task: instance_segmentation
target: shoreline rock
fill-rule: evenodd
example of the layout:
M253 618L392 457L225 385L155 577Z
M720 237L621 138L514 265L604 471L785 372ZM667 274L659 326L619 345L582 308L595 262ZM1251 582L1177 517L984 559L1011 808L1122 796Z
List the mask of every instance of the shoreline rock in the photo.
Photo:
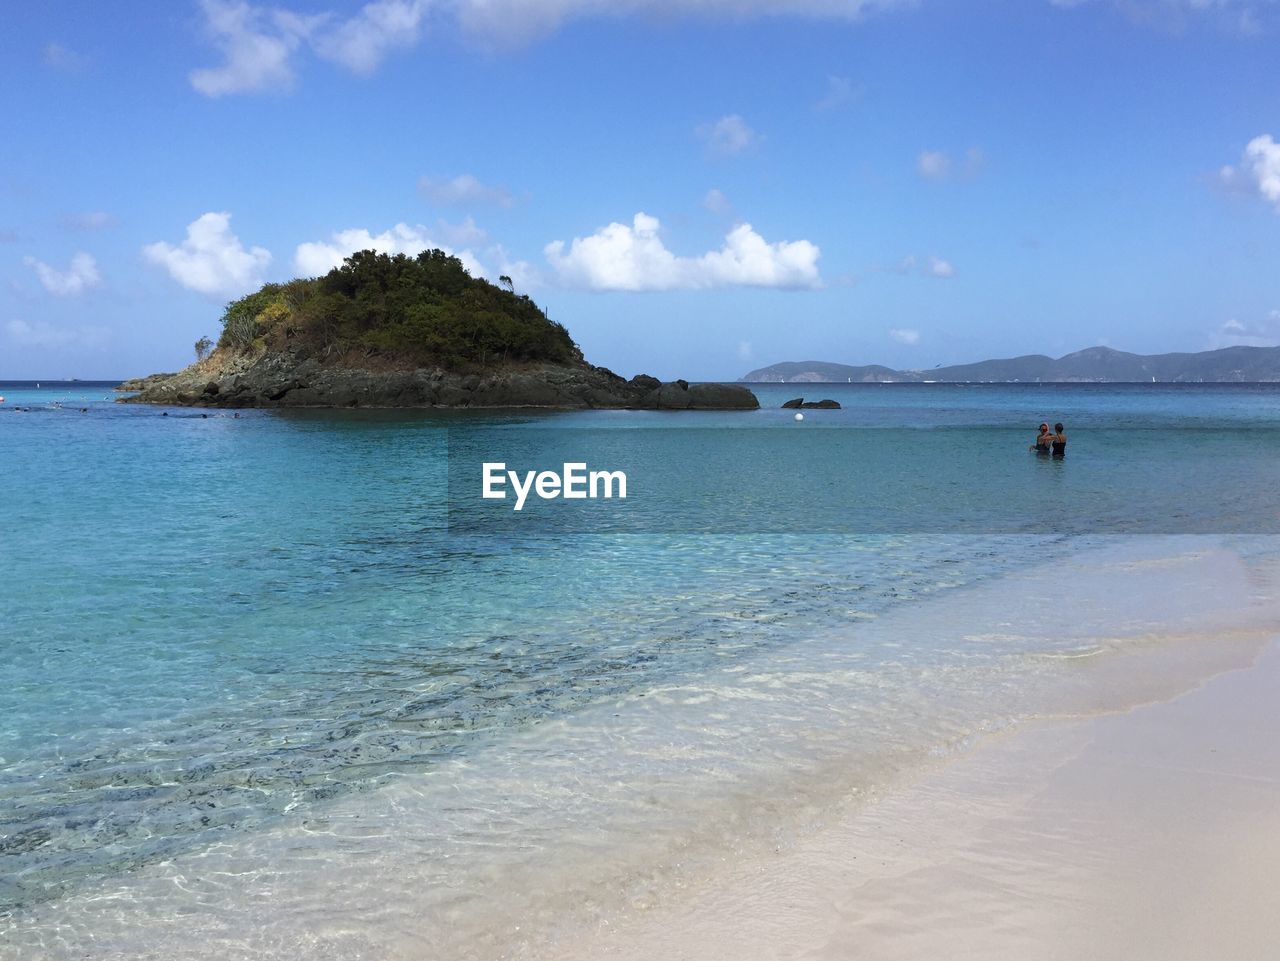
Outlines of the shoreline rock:
M782 409L841 409L842 404L832 399L825 399L818 401L810 401L806 402L803 397L798 397L787 401L782 404Z
M758 410L759 401L750 389L736 384L691 384L682 380L666 383L642 374L628 380L602 367L542 365L467 373L428 368L384 372L325 364L286 353L267 352L257 357L214 357L174 374L157 374L124 382L116 390L139 392L119 402L221 408L452 408L641 409L652 410Z

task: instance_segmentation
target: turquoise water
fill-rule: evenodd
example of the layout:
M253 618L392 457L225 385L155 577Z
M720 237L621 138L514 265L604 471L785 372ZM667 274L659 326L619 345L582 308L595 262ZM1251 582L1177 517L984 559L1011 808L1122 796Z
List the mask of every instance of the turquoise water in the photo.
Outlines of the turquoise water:
M862 628L877 617L1074 553L1106 534L1271 533L1280 521L1280 386L758 385L763 410L747 413L209 412L118 405L104 384L0 384L0 461L6 495L0 502L0 662L0 915L19 925L27 912L169 862L324 816L333 807L484 754L551 721L742 666L814 636L839 636L880 689L918 695L923 671L965 670L969 685L1004 676L1009 657L1052 649L1052 637L959 646L951 638L875 636ZM519 455L560 448L593 463L627 457L639 490L627 500L632 525L612 527L619 505L591 504L597 522L533 528L458 524L486 505L449 471L469 443L482 453L503 442ZM1043 419L1065 421L1071 441L1066 462L1039 461L1024 450ZM845 410L808 412L801 426L779 404L798 395L838 398Z

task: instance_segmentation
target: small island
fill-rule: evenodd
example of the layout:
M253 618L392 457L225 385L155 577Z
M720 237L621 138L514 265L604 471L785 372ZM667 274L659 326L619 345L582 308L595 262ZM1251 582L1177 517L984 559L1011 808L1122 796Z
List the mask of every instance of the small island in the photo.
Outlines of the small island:
M116 390L137 392L122 402L215 407L300 407L648 409L758 409L756 396L742 385L666 382L641 374L629 379L588 363L567 331L526 295L517 295L508 277L496 284L470 275L459 259L434 248L413 257L359 250L324 276L270 284L227 305L217 343L203 337L196 345L197 361L182 371L125 381Z

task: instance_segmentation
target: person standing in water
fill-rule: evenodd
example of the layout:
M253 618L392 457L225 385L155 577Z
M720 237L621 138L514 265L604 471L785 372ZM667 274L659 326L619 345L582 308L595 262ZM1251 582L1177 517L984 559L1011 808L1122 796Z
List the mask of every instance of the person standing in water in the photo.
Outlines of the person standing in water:
M1039 428L1039 433L1029 449L1040 455L1048 455L1050 451L1051 438L1052 436L1049 432L1049 427L1047 423L1042 423Z
M1049 436L1049 441L1052 451L1052 457L1056 459L1061 459L1065 457L1065 449L1067 438L1063 430L1063 424L1059 422L1054 424L1054 433Z

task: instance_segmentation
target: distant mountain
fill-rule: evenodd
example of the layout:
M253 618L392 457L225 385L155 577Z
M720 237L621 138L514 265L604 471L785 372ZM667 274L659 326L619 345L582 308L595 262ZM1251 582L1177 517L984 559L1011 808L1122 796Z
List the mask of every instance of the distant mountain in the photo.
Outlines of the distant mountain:
M1038 354L923 370L896 370L879 365L853 366L821 361L785 362L754 370L742 376L741 381L761 383L988 382L1064 382L1068 383L1143 382L1280 382L1280 347L1233 347L1202 352L1141 355L1095 346L1056 359Z

